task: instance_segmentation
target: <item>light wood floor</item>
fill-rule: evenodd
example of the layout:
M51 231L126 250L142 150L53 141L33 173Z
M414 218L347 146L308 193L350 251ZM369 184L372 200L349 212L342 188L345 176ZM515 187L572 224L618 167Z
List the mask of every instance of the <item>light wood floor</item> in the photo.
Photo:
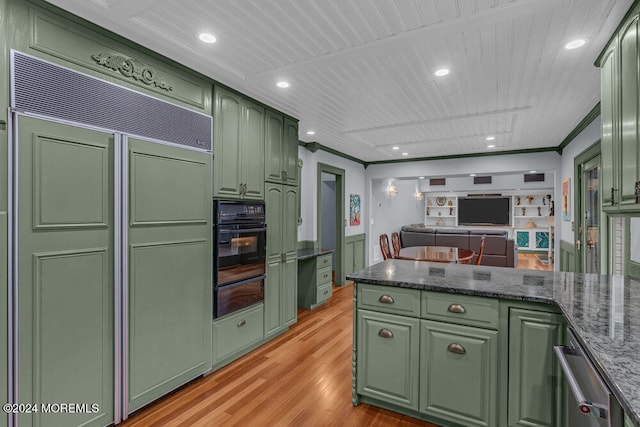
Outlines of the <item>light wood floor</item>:
M325 306L312 311L299 309L297 323L286 333L249 354L205 378L201 378L135 414L121 426L126 427L178 426L410 426L434 426L419 420L365 404L354 407L351 402L351 374L353 285L347 285L339 288L334 287L334 295ZM519 268L548 269L553 267L542 263L535 254L519 254Z

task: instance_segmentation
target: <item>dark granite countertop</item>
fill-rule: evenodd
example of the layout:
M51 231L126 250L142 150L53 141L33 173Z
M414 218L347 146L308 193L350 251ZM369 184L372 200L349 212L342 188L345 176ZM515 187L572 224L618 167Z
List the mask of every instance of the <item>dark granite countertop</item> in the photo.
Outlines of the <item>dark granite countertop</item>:
M363 283L447 292L549 304L558 307L590 358L635 425L640 426L640 282L626 277L541 271L494 267L395 260L387 260L347 276L347 279Z
M297 259L299 260L303 260L320 256L325 254L334 252L334 250L332 249L320 249L309 248L305 249L298 249L297 252Z

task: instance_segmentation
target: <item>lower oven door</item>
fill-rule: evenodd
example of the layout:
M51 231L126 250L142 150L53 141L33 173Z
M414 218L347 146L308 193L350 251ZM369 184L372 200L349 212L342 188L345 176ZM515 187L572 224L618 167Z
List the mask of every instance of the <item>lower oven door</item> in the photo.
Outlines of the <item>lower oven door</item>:
M265 275L222 286L216 286L214 294L214 317L219 318L227 315L242 309L264 301L264 283Z

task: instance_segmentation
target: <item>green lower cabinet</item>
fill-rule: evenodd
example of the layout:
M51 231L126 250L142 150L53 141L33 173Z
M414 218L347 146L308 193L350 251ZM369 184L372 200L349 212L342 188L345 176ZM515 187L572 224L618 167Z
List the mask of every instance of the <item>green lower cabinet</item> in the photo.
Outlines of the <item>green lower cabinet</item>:
M484 426L491 427L497 425L498 399L498 331L433 321L420 320L420 412L444 420L466 426Z
M414 410L418 410L419 334L419 319L363 310L357 310L357 393L399 406Z
M332 253L328 253L320 256L298 261L298 296L297 301L298 307L310 309L313 309L324 303L332 294Z
M214 366L221 364L254 345L262 341L264 324L264 308L263 304L259 304L213 322L213 362Z
M508 426L564 426L563 415L561 369L554 356L553 346L564 344L565 324L560 314L511 307L509 311L509 340L508 349L509 355L508 378Z

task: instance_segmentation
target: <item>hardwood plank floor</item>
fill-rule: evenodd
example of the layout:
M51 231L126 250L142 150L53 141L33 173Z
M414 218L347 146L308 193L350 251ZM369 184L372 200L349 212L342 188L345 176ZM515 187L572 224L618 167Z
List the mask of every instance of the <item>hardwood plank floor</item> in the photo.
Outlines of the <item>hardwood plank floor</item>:
M297 323L286 333L242 358L204 378L198 379L181 389L136 413L121 425L125 427L186 426L435 426L416 419L365 404L354 407L351 403L351 371L353 286L333 287L334 294L325 306L312 310L299 310ZM554 268L541 262L535 254L519 254L518 268L545 270Z
M288 332L229 365L204 378L199 379L148 407L137 412L121 425L125 427L184 426L413 426L435 426L416 419L365 404L354 407L351 402L353 285L334 288L334 294L325 306L312 310L298 310L298 321Z

